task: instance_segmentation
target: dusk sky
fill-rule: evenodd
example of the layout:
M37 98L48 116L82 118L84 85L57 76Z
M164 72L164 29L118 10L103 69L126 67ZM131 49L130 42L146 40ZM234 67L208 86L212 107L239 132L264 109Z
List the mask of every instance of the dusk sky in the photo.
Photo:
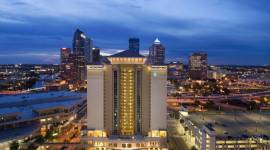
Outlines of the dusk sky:
M13 63L59 63L59 48L64 47L71 47L73 34L76 29L80 29L93 39L94 45L101 48L103 53L110 54L119 50L128 49L128 37L139 37L141 41L141 51L145 53L157 36L166 49L166 54L167 60L180 60L186 63L190 53L196 51L203 51L208 53L209 61L210 64L264 65L270 65L270 0L0 0L0 64Z

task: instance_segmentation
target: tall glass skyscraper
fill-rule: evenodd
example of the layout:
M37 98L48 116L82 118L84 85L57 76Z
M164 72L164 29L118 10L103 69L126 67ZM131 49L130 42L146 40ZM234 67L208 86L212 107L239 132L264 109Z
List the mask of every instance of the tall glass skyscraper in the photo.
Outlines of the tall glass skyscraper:
M65 80L69 83L74 83L77 79L77 74L75 66L76 55L72 54L70 48L61 48L60 51L61 56L60 73L60 77Z
M92 62L92 53L93 43L92 39L86 36L81 30L77 29L74 34L73 41L73 53L77 55L84 56L85 58L86 63L88 64Z
M92 51L93 56L92 54L93 58L93 63L97 63L100 62L101 58L100 52L100 48L93 48Z
M78 76L78 80L84 81L86 78L86 65L92 63L92 51L93 43L91 39L87 37L86 36L81 30L77 29L74 34L73 41L73 54L76 56L75 65L77 72Z
M135 52L139 53L140 46L140 42L139 38L129 38L129 50L135 51Z
M161 43L157 37L153 44L149 49L149 62L153 65L161 65L165 64L165 49L163 45Z

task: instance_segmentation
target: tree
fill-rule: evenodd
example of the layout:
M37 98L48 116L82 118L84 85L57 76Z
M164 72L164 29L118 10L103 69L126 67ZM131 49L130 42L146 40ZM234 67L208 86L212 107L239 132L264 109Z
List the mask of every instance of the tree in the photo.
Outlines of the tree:
M43 136L40 135L36 137L36 141L34 141L41 144L45 142L45 140Z
M207 109L211 109L215 108L215 105L213 101L208 101L205 105L204 107Z
M18 150L19 149L19 145L17 141L13 141L10 145L10 150Z
M38 147L34 145L36 144L32 143L27 147L27 150L36 150L37 148Z
M194 146L193 147L192 145L191 150L199 150Z
M259 105L254 101L251 101L247 107L249 108L247 109L254 110L259 109Z
M199 100L195 100L194 104L197 106L201 105L200 104L200 101Z
M52 134L53 136L53 131L52 130L48 130L46 133L45 137L44 138L48 140L52 138L53 137Z

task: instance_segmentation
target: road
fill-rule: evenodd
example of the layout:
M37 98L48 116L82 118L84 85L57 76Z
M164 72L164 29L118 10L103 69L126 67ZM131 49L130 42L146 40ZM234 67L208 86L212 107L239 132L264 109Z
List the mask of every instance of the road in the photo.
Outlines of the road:
M168 144L169 150L189 150L189 149L185 142L183 138L183 136L180 132L178 128L179 126L179 122L178 124L177 120L173 119L169 119L168 122Z

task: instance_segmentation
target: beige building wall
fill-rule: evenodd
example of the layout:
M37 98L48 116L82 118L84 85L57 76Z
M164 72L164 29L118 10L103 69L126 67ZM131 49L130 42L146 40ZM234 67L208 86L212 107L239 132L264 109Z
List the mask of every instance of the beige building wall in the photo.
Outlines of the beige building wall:
M104 130L104 66L100 65L89 65L91 66L87 66L87 125L88 129L93 130Z
M148 66L144 65L143 67L142 80L142 131L143 135L147 135L150 129L150 97L150 70Z
M112 134L113 126L113 68L117 69L119 67L115 65L110 65L98 66L92 65L87 68L88 78L88 83L87 87L88 91L87 98L88 103L87 108L88 109L87 116L87 124L89 129L101 130L105 130L109 135ZM142 116L142 134L146 136L150 130L166 130L167 127L166 122L167 111L166 106L166 102L167 90L166 86L167 76L167 70L166 66L152 66L142 65L142 74L141 101L142 105L141 110Z
M150 112L150 129L153 130L165 130L167 127L166 121L167 111L166 104L167 90L166 86L167 78L167 67L165 66L151 66L151 75L150 94Z
M112 132L113 122L113 81L112 76L113 78L112 71L112 65L105 65L104 84L104 118L104 126L109 136Z

